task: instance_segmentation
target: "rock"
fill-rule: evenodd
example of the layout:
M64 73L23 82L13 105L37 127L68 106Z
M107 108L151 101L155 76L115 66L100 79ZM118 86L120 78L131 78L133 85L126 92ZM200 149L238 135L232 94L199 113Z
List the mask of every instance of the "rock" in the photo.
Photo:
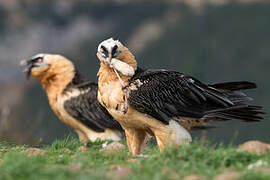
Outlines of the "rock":
M186 180L204 180L206 179L202 176L196 175L191 175L187 176L183 179Z
M240 149L244 150L250 153L260 154L265 153L269 151L270 151L270 144L267 144L260 141L254 140L252 141L248 141L246 142L241 145L240 144Z
M115 179L122 179L129 175L130 173L131 175L131 169L129 167L116 165L111 165L110 168L110 172L108 174L109 177Z
M28 148L26 151L27 154L30 155L47 155L47 152L44 150L37 148Z
M88 149L89 148L85 146L81 146L77 149L80 151L87 151Z
M100 152L109 153L114 153L118 152L126 147L122 144L118 142L113 142L109 144L102 149L101 148Z
M215 177L214 176L214 180L235 180L239 178L241 174L236 172L225 172L221 174Z

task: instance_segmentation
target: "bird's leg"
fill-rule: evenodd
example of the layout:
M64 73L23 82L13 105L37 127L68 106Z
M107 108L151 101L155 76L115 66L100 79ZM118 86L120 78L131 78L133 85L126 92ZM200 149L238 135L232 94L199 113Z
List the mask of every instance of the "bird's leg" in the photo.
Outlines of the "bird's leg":
M87 146L87 144L89 140L87 136L81 131L77 130L75 130L78 136L80 141L84 142L84 146Z
M146 132L142 130L139 130L131 128L124 128L126 136L128 147L130 152L135 156L135 155L139 155L141 151L141 147L143 143L146 136Z
M168 133L163 131L159 129L155 129L154 131L153 129L154 135L155 136L160 152L163 152L165 148L167 145L168 137L169 137Z
M113 68L113 69L117 76L121 84L123 92L124 92L124 98L125 100L123 112L125 115L128 109L128 99L127 101L128 95L128 91L123 81L119 75L116 69Z

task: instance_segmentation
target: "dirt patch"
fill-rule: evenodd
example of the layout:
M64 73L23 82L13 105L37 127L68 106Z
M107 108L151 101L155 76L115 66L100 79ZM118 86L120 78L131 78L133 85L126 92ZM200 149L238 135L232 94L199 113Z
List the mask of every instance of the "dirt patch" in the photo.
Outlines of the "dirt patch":
M216 176L215 178L214 176L214 180L235 180L239 178L241 174L236 172L225 172L221 174Z
M183 179L186 180L205 180L205 177L197 175L190 175L188 176L187 176Z
M117 165L111 165L110 168L110 170L107 175L108 177L119 180L120 179L122 179L131 174L131 169L129 167Z
M265 174L270 175L270 169L265 167L262 167L258 168L254 168L253 171L258 172Z
M81 168L80 164L76 163L72 163L74 164L70 164L69 169L69 170L73 172L77 172L81 170Z
M134 158L130 159L126 161L130 163L134 163L138 162L138 160Z
M47 155L47 152L44 150L37 148L28 148L26 151L27 154L31 156L32 155L44 155L42 156Z
M162 173L168 175L169 177L169 179L181 179L179 175L171 169L166 167L162 169Z

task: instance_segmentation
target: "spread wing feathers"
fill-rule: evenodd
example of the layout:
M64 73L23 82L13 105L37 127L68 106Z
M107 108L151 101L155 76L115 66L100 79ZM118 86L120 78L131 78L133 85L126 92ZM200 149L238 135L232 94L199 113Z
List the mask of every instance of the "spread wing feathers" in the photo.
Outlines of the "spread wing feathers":
M65 92L66 96L70 94L71 98L67 99L64 103L64 107L67 112L73 117L88 127L98 132L103 132L107 128L119 130L123 130L122 129L119 123L112 118L112 117L103 106L101 106L97 99L97 84L89 82L85 82L78 85L71 87L70 86L69 92L67 91ZM75 89L80 91L79 95L73 97L71 91Z
M247 105L246 103L252 99L242 92L237 92L234 90L256 88L255 84L247 82L233 82L210 85L205 84L190 76L185 75L179 72L163 70L145 70L138 69L136 73L129 82L130 91L128 101L132 107L142 113L145 113L161 121L166 124L168 124L169 120L175 117L203 118L204 122L211 121L214 119L219 120L224 120L237 119L245 121L258 121L263 118L259 117L261 107Z

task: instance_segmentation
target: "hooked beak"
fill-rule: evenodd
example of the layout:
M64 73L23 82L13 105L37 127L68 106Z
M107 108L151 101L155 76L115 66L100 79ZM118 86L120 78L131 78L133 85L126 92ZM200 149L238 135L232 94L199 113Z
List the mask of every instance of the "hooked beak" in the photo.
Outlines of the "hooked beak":
M26 73L26 76L28 80L31 74L32 69L34 66L34 65L33 61L29 60L21 60L20 62L20 66L24 67L23 72Z
M110 53L106 59L107 64L108 62L108 65L111 65L112 55Z
M107 65L111 66L112 57L113 56L109 54L108 57L101 56L103 55L99 52L96 53L98 54L96 54L98 58L102 61Z

